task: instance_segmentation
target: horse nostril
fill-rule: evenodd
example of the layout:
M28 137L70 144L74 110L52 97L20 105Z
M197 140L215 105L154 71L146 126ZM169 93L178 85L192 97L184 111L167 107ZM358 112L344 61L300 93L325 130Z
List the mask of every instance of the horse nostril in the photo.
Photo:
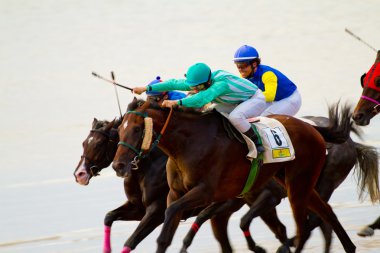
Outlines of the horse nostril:
M78 178L85 176L85 173L83 172L79 172L78 174L77 172L77 177L80 177Z
M361 113L354 113L352 117L353 119L353 120L357 121L361 119L363 116L363 114Z

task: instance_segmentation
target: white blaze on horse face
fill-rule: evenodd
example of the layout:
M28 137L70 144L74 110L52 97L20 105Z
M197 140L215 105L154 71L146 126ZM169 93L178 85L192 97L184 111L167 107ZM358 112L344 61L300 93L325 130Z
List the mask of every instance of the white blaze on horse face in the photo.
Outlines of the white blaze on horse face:
M85 165L85 158L83 158L79 166L79 167L75 173L75 177L78 183L82 185L87 185L89 180L90 175L87 172Z
M128 120L123 124L123 128L126 129L128 125Z
M90 137L88 141L88 145L89 144L92 142L93 138L94 137Z

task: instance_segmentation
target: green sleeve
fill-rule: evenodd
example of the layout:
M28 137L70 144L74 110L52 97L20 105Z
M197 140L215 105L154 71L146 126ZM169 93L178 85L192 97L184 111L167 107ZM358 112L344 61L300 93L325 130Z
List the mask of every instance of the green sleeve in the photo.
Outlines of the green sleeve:
M186 97L182 99L181 98L182 104L183 106L188 107L192 107L199 108L214 100L215 99L226 92L226 87L223 83L219 83L213 85L207 89L191 96Z
M176 90L188 91L191 90L190 86L189 86L185 83L185 79L169 79L167 80L150 86L152 91L157 91L162 92Z

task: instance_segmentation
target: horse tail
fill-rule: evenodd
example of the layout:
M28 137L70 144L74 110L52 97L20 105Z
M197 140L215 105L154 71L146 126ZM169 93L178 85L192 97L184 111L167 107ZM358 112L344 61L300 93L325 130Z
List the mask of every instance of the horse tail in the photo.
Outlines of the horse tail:
M329 106L329 126L325 127L319 126L313 126L323 137L326 142L336 143L339 144L345 142L350 136L351 131L357 133L358 129L353 126L353 121L351 120L352 112L352 107L346 104L340 108L339 101L334 104Z
M372 203L379 202L380 200L379 179L378 172L379 174L378 159L378 154L376 148L372 146L368 146L358 143L354 142L355 147L357 152L357 162L355 166L355 170L357 171L357 184L360 190L359 197L360 200L363 200L366 192L368 192ZM367 188L367 191L364 189Z

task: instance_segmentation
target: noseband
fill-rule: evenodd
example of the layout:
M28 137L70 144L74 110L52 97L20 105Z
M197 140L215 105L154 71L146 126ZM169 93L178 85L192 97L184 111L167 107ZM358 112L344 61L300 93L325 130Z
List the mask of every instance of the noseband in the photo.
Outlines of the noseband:
M376 100L366 96L362 95L361 98L365 100L369 101L376 104L373 108L373 109L372 113L373 112L376 114L380 112L380 102L379 102Z
M159 144L160 140L166 129L171 117L173 109L171 108L168 116L162 129L158 135L157 134L156 140L152 143L150 148L144 154L144 150L141 149L139 150L135 147L126 142L120 141L119 141L118 145L121 145L128 148L132 150L136 153L136 155L131 163L134 167L131 169L137 170L138 168L138 164L140 160L148 156L151 151ZM143 113L136 111L128 111L127 114L134 114L140 116L144 118L148 117L148 113ZM144 133L141 137L142 140L144 137Z

